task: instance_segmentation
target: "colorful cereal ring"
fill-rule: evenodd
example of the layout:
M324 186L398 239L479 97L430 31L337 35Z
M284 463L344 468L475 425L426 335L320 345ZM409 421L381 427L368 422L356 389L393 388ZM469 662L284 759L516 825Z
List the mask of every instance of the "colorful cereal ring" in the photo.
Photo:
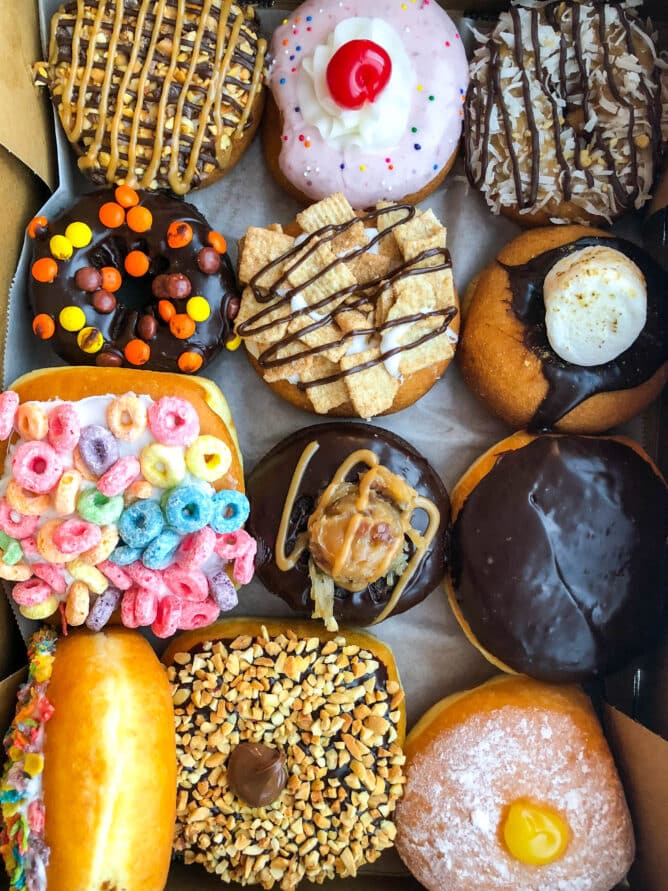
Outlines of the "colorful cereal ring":
M172 562L175 554L181 542L181 536L174 530L170 528L165 528L145 549L141 559L145 567L156 570L164 569Z
M119 533L115 524L110 524L99 527L101 535L100 542L94 547L80 554L80 559L92 565L96 565L103 561L107 560L116 547L119 541Z
M24 561L19 561L17 564L10 565L0 562L0 578L9 581L24 581L28 579L32 576L32 571L30 566Z
M193 630L197 628L204 627L216 621L220 614L220 607L209 597L206 601L197 603L186 601L182 602L182 612L180 622L180 628L183 630Z
M85 563L79 559L75 559L67 564L67 569L74 579L84 582L91 591L96 594L102 594L108 585L106 577L95 567Z
M33 606L23 606L19 607L20 614L29 619L39 621L48 618L56 612L60 604L60 600L56 595L52 595L41 603Z
M142 449L140 456L141 471L144 477L157 488L168 489L179 484L185 476L186 468L182 449L178 447L163 445L159 443L152 443Z
M162 444L173 446L189 446L195 441L199 434L200 424L198 415L194 407L184 399L174 397L163 397L149 407L148 414L149 427L155 438Z
M157 616L158 598L156 592L140 586L136 593L134 604L135 619L140 627L150 626L155 620Z
M7 535L15 539L19 539L31 536L35 533L39 525L40 520L39 516L24 515L12 508L5 497L0 499L0 529Z
M235 607L238 603L238 596L234 585L224 569L223 569L208 577L210 596L222 611L227 611Z
M123 497L119 496L108 497L95 488L90 488L82 492L77 499L76 507L82 518L100 526L115 523L123 513L124 507Z
M119 458L119 450L118 443L112 433L106 428L99 425L88 425L82 429L78 445L80 455L89 470L98 477L105 473Z
M15 602L21 606L32 606L42 603L54 593L51 588L44 580L37 578L32 578L28 580L20 582L13 587L12 594Z
M67 584L64 576L60 570L53 564L41 562L35 562L31 564L34 575L46 582L57 594L64 594L67 589Z
M126 456L121 458L114 464L102 475L98 481L98 490L109 497L122 494L139 475L141 470L139 461L133 456Z
M53 408L48 416L48 442L56 449L62 451L72 451L79 441L80 435L80 423L78 413L70 403L63 403Z
M119 545L112 553L109 558L109 561L121 566L126 566L140 559L144 550L140 548L131 547L127 545Z
M98 632L104 628L111 618L121 601L122 593L117 587L109 586L103 593L96 598L91 608L86 621L86 625L90 630Z
M10 479L7 486L5 495L8 503L12 509L28 516L43 516L50 507L50 497L48 494L36 495L30 493L17 483L15 479Z
M187 570L196 568L202 565L211 555L214 551L217 536L213 529L209 526L205 526L204 528L184 538L176 556L176 561L183 569Z
M5 565L14 565L20 561L23 557L24 553L21 546L17 540L7 535L3 532L0 532L0 558Z
M101 539L100 527L84 520L76 519L69 519L62 522L55 530L53 534L53 542L62 552L72 555L81 553L97 546Z
M216 554L225 560L234 560L233 577L238 584L248 584L254 575L254 560L257 549L257 542L244 529L236 532L219 535L215 547Z
M56 511L59 515L64 516L75 512L77 499L80 487L83 479L81 473L72 467L63 472L53 494L53 504Z
M202 571L197 569L186 571L175 564L166 568L163 574L164 582L173 594L185 601L200 602L204 601L208 595L208 580Z
M181 535L196 532L209 524L213 513L213 504L211 495L194 485L184 485L171 490L164 500L163 507L167 523L171 526Z
M164 585L162 577L160 573L147 567L139 559L126 567L126 573L138 586L147 588L159 593L164 590Z
M0 394L0 440L4 441L9 437L13 430L15 417L19 404L19 396L13 391L9 390Z
M232 460L232 455L228 446L217 437L209 435L201 435L187 448L185 456L186 466L191 473L198 478L210 482L214 482L225 474L229 468Z
M71 561L73 555L63 553L58 549L53 540L53 534L59 525L61 521L57 519L47 520L37 531L37 546L39 554L44 562L59 564L65 564Z
M107 577L111 584L123 592L132 586L132 580L128 574L117 564L108 559L97 564L97 568Z
M35 494L44 494L52 490L56 485L63 471L62 463L57 453L48 443L41 441L31 441L20 444L15 450L11 463L11 468L14 479L24 488Z
M127 507L128 506L137 500L148 499L152 497L154 490L153 485L146 480L140 479L132 483L128 488L124 494L124 501Z
M244 494L234 490L222 490L214 494L212 501L214 509L210 525L216 532L222 534L234 532L241 528L248 518L250 508L248 500Z
M123 594L121 605L121 620L124 626L128 628L135 628L139 627L139 623L136 619L135 614L135 608L136 594L139 587L133 586Z
M164 517L157 501L138 501L123 510L119 522L119 534L126 544L134 548L144 548L159 535L164 527Z
M24 440L41 440L46 437L48 430L48 417L46 412L39 404L32 402L28 402L19 406L16 416L16 427L19 434Z
M75 627L83 625L90 611L90 591L86 584L82 581L77 580L72 583L68 591L65 608L65 616L68 624Z
M130 393L116 397L109 405L106 414L107 423L112 433L119 441L134 441L143 435L147 427L147 408L140 398Z
M179 628L182 612L182 601L173 595L166 595L158 603L157 615L155 620L151 626L153 633L160 638L165 638L173 636Z

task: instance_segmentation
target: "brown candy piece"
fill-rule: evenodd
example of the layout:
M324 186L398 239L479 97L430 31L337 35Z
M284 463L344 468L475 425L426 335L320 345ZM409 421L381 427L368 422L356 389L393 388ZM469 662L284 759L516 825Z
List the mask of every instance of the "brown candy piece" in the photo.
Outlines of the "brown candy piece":
M166 274L160 274L155 277L152 283L152 292L155 297L159 299L165 299L169 298L169 280L170 276Z
M204 273L210 275L217 273L220 268L221 262L221 258L217 251L212 247L204 247L199 252L197 256L197 263L200 270Z
M240 299L236 297L232 297L228 303L227 310L227 316L229 320L234 320L238 314L240 306Z
M137 324L137 332L142 339L147 340L151 340L156 334L158 325L154 316L147 314L140 318Z
M97 365L103 367L118 367L122 365L123 360L121 356L115 351L108 350L98 353L95 360Z
M191 283L187 276L180 273L175 273L168 276L168 296L173 299L182 299L187 297L191 294L192 287Z
M252 807L262 807L272 803L278 798L287 784L288 777L285 765L285 756L278 750L260 743L251 743L243 742L231 752L227 766L227 778L232 791L240 798Z
M93 295L93 307L99 312L103 314L111 313L116 307L116 298L113 293L103 289L99 289Z
M102 287L102 275L96 268L89 266L78 270L75 275L75 283L77 287L89 293L95 292Z

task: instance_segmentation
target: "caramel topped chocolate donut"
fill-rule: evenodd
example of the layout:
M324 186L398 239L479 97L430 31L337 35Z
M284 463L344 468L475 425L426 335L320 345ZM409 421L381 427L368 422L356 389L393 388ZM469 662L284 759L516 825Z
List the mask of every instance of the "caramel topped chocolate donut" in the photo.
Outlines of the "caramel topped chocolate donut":
M535 438L517 433L488 452L464 476L453 492L453 527L450 550L451 605L470 639L498 666L549 681L577 680L613 671L647 649L661 635L666 623L666 537L668 533L668 488L641 449L627 440L549 434Z
M120 186L116 189L89 194L52 221L37 216L27 228L34 248L29 290L35 335L51 342L56 353L71 364L109 366L130 365L165 371L198 372L218 353L230 334L230 319L238 309L234 276L223 236L212 230L195 207L173 198Z
M388 431L362 424L331 423L303 429L282 441L260 461L249 477L247 491L251 505L249 531L258 541L257 572L266 587L300 613L324 619L328 627L335 629L337 621L368 625L410 608L425 598L443 578L445 538L449 517L449 499L441 480L424 458L411 445Z
M243 8L229 0L119 0L108 4L99 0L70 0L52 17L49 61L36 63L36 83L48 86L66 135L80 156L79 167L95 184L122 183L138 188L169 189L179 195L219 178L234 165L252 139L260 119L263 101L262 80L266 41L259 37L252 7Z
M641 207L648 199L659 155L661 102L655 46L634 9L637 3L624 0L609 2L534 2L519 0L502 14L494 31L475 52L465 108L464 138L467 174L472 184L481 189L491 209L509 215L524 225L543 225L554 219L573 222L610 222L629 209Z

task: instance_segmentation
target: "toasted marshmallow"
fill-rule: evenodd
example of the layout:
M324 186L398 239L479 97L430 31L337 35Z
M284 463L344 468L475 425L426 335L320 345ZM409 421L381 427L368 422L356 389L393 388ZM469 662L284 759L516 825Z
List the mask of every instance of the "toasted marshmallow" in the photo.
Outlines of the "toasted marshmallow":
M644 277L639 267L621 252L605 246L591 246L574 252L559 260L546 275L543 288L547 334L552 349L565 361L582 366L594 366L612 361L632 345L644 327L647 313L647 291Z

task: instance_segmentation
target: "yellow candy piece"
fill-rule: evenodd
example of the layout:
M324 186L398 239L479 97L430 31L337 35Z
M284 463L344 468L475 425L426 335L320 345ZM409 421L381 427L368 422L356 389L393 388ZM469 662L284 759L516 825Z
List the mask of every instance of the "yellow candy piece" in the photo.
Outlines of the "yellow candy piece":
M12 746L9 750L8 755L10 760L14 762L20 761L23 756L23 750L16 746ZM3 787L6 791L8 787Z
M66 330L72 332L80 331L86 325L86 316L82 309L78 306L70 305L62 309L59 315L59 324Z
M159 488L170 488L181 482L185 476L186 468L182 448L174 446L169 446L158 443L153 443L143 448L140 454L140 464L142 474L147 481Z
M30 776L33 777L42 772L44 765L44 757L42 754L34 753L28 753L25 760L23 768L26 773Z
M7 802L2 805L2 816L6 819L12 816L17 813L22 804L21 800L14 803ZM9 865L8 860L5 863L7 869L10 871L13 867Z
M62 260L66 260L70 259L73 253L73 245L69 238L62 235L54 235L50 240L49 245L52 256L56 259Z
M82 222L73 222L68 225L65 231L65 235L75 248L81 248L86 246L92 241L92 230L88 225Z
M502 828L504 841L511 856L523 863L536 866L546 865L560 859L564 854L569 841L570 834L568 824L559 813L548 805L540 805L525 799L518 799L509 806Z
M104 592L109 584L105 576L99 570L80 559L75 559L67 564L67 569L74 579L83 582L94 594L100 594Z
M187 468L195 476L208 482L214 482L227 472L231 463L232 457L230 449L223 441L212 435L201 435L187 448L185 458Z
M237 335L225 344L226 348L231 351L236 351L242 343L242 338L238 335Z
M202 322L207 320L211 313L211 309L207 300L201 296L197 295L189 298L186 305L186 313L196 322Z
M25 617L34 620L39 620L47 618L52 615L58 608L59 604L59 600L56 595L52 595L39 604L28 606L20 606L19 611Z
M104 344L104 337L98 329L90 326L86 326L80 330L77 336L77 342L80 349L86 353L91 354L98 353Z

